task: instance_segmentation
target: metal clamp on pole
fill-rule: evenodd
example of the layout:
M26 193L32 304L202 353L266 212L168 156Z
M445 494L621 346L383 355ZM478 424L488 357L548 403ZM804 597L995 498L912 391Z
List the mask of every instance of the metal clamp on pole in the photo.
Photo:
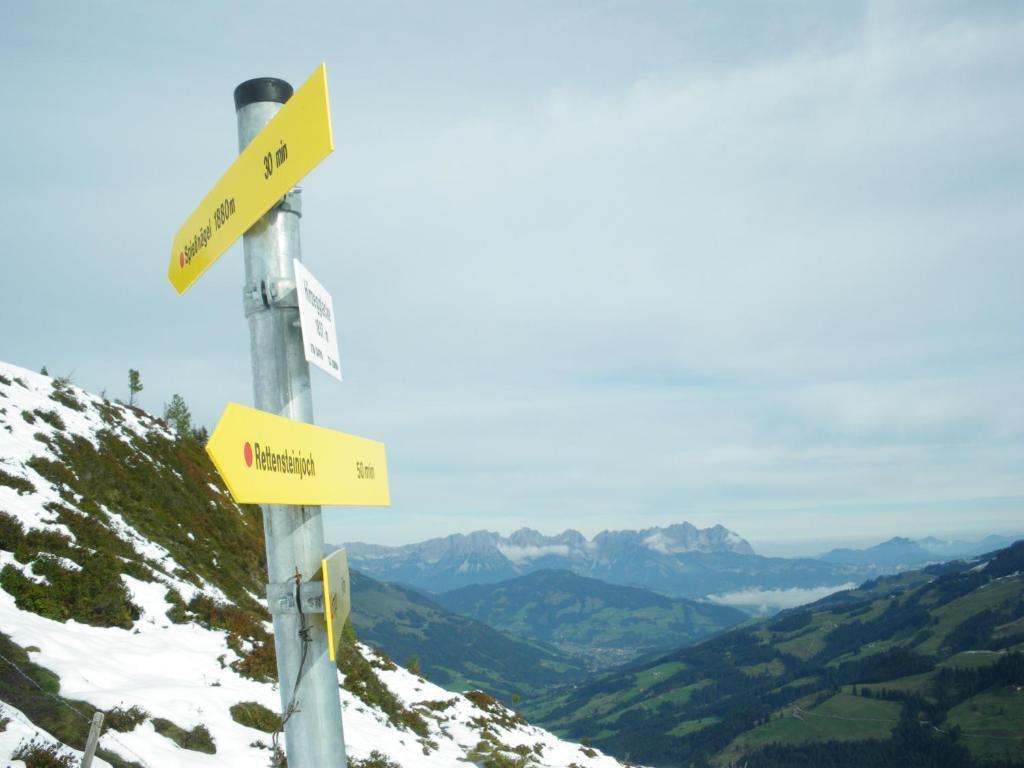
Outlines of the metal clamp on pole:
M245 286L243 290L243 303L245 316L249 317L255 313L273 308L282 309L298 309L298 302L295 279L286 278L272 278L261 280L255 284Z
M301 218L301 187L296 186L292 189L283 197L278 205L281 211L293 213Z
M294 582L285 582L266 584L266 590L268 607L271 614L291 614L296 615L300 612L295 599L296 586ZM323 582L318 581L302 583L299 587L299 595L302 613L325 613Z

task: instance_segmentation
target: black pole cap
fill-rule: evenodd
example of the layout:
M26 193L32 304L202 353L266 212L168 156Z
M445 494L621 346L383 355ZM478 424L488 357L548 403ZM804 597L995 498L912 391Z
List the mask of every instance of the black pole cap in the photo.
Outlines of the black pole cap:
M285 81L277 78L264 77L251 79L238 85L234 91L234 98L236 111L250 104L258 102L269 102L286 103L293 93L293 87Z

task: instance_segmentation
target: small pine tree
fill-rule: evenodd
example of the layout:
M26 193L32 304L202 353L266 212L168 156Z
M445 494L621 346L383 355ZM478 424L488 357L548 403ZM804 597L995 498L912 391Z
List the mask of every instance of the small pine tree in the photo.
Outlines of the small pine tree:
M193 435L193 429L191 415L189 409L182 396L176 393L172 395L171 402L164 405L164 418L172 427L179 437L187 437Z
M415 655L409 657L406 663L406 667L409 672L417 676L421 675L421 669L419 657Z
M143 385L141 383L139 371L133 369L129 369L129 392L130 390L129 406L134 406L135 402L135 396L144 389Z

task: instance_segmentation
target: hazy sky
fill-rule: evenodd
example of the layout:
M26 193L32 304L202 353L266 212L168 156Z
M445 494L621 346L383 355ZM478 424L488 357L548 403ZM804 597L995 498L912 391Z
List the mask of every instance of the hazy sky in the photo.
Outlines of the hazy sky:
M6 254L0 358L126 398L128 367L142 371L142 405L157 414L175 391L184 395L198 421L212 427L227 401L252 402L247 328L241 305L242 251L238 243L182 298L165 278L173 234L237 153L233 86L252 77L272 74L299 86L322 60L327 64L337 151L303 182L302 246L305 263L334 295L345 383L313 371L317 423L387 442L393 508L324 510L327 539L398 543L482 528L598 531L680 523L725 524L765 552L813 549L823 540L1024 531L1024 4L967 2L821 3L506 2L416 3L3 3L0 50L4 80L2 221Z

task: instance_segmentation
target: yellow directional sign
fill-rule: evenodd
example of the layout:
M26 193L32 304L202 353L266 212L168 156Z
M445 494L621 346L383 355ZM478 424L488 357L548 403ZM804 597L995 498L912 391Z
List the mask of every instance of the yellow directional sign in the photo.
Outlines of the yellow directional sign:
M343 627L351 609L350 584L346 549L339 549L327 558L321 560L321 569L324 588L325 612L330 660L336 661L336 651L341 641Z
M310 171L334 149L329 109L325 65L321 65L241 153L176 234L173 242L168 277L179 294L183 293L247 230Z
M295 421L229 402L209 441L206 449L236 502L299 505L386 506L390 504L385 447L383 443Z

